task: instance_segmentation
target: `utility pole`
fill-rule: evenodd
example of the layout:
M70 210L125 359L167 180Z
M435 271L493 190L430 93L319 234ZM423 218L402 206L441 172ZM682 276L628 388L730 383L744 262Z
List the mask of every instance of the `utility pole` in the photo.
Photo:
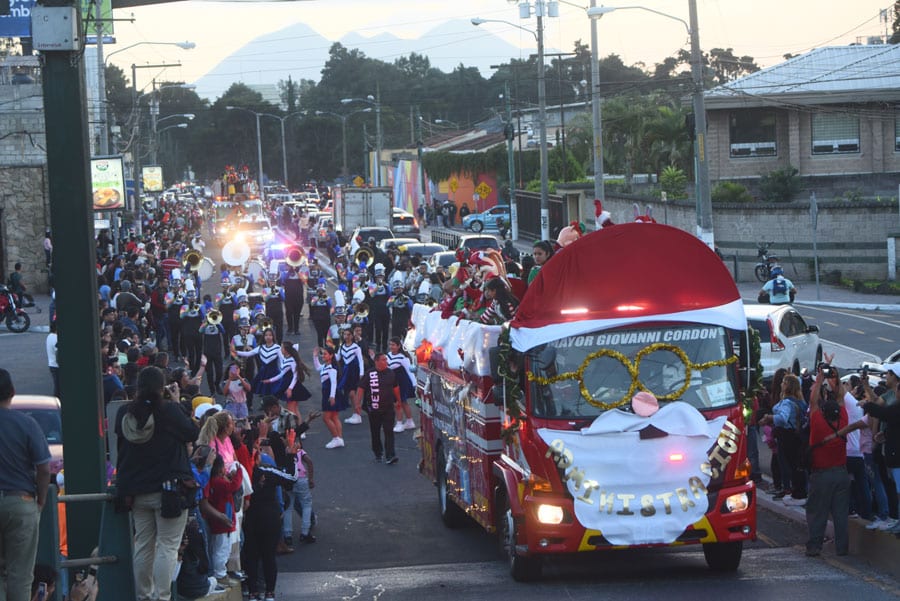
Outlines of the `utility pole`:
M417 134L416 139L417 153L418 171L417 175L419 179L420 187L420 197L417 201L417 205L413 209L412 213L417 214L416 209L420 206L424 206L426 195L426 187L425 172L423 162L424 147L422 129L422 119L419 107L417 105L415 109L416 115L416 130Z
M83 40L65 39L44 28L35 28L34 47L42 52L43 66L42 79L47 150L47 172L51 225L57 250L54 254L54 287L58 298L57 315L61 335L58 345L62 399L62 430L78 443L65 445L66 487L69 494L101 493L106 491L105 431L97 425L105 423L101 374L93 215L84 75ZM87 557L97 545L102 505L98 503L76 503L69 506L67 526L70 557ZM70 19L77 25L74 31L82 31L80 5L72 0L48 0L33 7L32 18L56 22ZM114 590L124 598L134 597L134 591L124 586Z
M697 236L712 249L715 249L712 215L709 174L708 156L706 150L706 137L707 127L703 91L703 73L702 56L699 41L698 16L696 0L689 0L690 20L691 58L691 69L693 84L693 106L695 130L695 148L696 164L695 185L697 220Z
M540 9L537 13L538 70L539 133L540 175L540 230L541 240L550 240L549 208L548 156L546 122L546 100L543 27L544 2L538 0Z
M97 97L99 105L97 113L100 124L100 130L98 154L106 157L109 153L109 132L107 119L109 114L107 108L105 73L104 48L103 38L104 28L101 7L102 0L95 0L94 5L95 30L96 40L98 80L98 86Z
M513 241L518 241L517 204L515 190L515 177L514 156L513 141L515 133L512 118L512 112L509 86L508 81L505 82L504 95L506 103L506 132L507 142L509 194L508 201L510 208L510 233Z

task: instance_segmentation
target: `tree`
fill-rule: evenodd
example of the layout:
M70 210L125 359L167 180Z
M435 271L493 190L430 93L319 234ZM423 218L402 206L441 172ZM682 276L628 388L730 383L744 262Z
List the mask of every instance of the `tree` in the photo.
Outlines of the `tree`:
M720 85L757 71L760 69L752 57L748 56L736 57L731 48L726 49L716 48L712 48L708 55L704 57L713 73L713 84Z
M895 44L900 43L900 0L895 0L892 11L893 13L892 34L888 41L889 44Z
M647 138L650 144L650 159L657 174L664 165L673 165L689 172L693 164L691 140L685 127L685 117L688 110L679 105L673 106L664 105L656 107L655 113L649 114L645 129Z

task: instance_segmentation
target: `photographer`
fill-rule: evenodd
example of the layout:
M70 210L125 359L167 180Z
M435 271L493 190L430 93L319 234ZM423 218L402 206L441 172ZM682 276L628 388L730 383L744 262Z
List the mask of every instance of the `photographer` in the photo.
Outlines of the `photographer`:
M118 438L117 493L124 505L133 511L134 531L134 569L137 599L171 599L171 583L187 514L181 506L173 506L178 486L183 482L193 481L186 445L196 440L200 430L182 410L177 402L179 390L176 383L165 388L165 375L156 367L147 367L139 375L135 399L118 410L115 425Z
M885 370L885 382L887 389L880 396L875 394L868 382L867 376L862 378L867 401L863 406L864 412L878 420L874 442L882 444L882 453L888 472L892 474L896 489L900 494L900 404L897 400L897 391L900 384L900 363L884 364ZM888 522L888 527L884 530L894 534L900 534L900 525L896 522Z
M821 554L829 515L833 521L836 552L839 556L849 553L849 528L850 478L846 468L847 458L846 434L848 423L848 415L843 403L844 393L837 372L830 364L833 358L824 353L825 362L819 365L810 396L810 429L809 442L810 462L809 493L806 510L809 538L806 544L806 555L813 557Z

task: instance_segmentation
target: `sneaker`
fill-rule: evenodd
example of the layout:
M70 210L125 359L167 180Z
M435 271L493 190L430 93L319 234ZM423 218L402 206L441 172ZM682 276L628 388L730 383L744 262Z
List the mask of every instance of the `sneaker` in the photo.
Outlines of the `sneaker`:
M851 519L858 519L861 517L860 516L857 512L853 511L855 512L850 512L848 516L850 520Z
M393 428L393 432L398 433L400 433L404 431L404 426L403 422L398 421Z
M266 593L263 599L263 601L275 601L274 593Z
M342 437L339 437L335 438L335 448L344 447L345 447L345 443L343 438Z
M894 534L900 534L900 522L897 522L896 524L889 529L885 530L887 533Z
M392 457L387 458L385 462L386 464L391 465L395 464L398 462L398 458L396 456L392 456Z
M383 462L383 457L381 456L376 456L373 461L374 463L378 464Z
M875 530L879 529L883 522L884 521L877 517L864 527L868 530Z
M408 419L403 422L403 429L406 430L412 430L416 429L416 425L412 419Z
M329 442L325 445L325 448L330 449L337 448L338 446L338 440L340 440L336 437ZM339 445L342 446L344 445Z
M780 499L784 498L788 493L787 491L781 490L776 490L773 495L773 499L777 500Z
M306 439L306 437L307 437L305 432L304 432L302 433L301 434L301 439Z
M286 543L284 540L280 540L277 545L276 550L276 554L288 554L294 552L294 548Z
M898 521L890 518L883 520L877 529L881 531L888 531L895 527L898 523Z
M806 503L806 499L800 499L788 496L785 496L782 500L786 506L805 507Z
M217 578L217 583L221 586L226 588L230 588L239 585L240 581L232 579L226 576L225 577Z
M308 535L301 535L299 541L300 542L306 544L311 544L316 542L316 537L311 534L306 534Z
M227 573L228 577L237 580L241 582L245 581L247 578L246 574L242 571L229 571ZM285 539L285 543L290 547L290 539Z
M362 422L361 415L357 413L354 413L349 417L344 420L344 423L351 424L361 424Z

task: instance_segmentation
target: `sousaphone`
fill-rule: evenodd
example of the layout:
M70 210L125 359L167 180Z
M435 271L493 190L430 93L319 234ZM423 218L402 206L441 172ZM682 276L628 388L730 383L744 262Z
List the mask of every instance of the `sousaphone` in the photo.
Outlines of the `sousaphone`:
M211 325L219 325L222 321L222 313L217 309L211 309L207 314L206 318L207 322Z
M234 239L225 244L222 250L222 257L224 262L228 265L234 267L242 267L249 259L251 255L251 250L248 244L242 240L238 239Z
M371 250L366 247L362 247L357 250L354 256L354 264L357 265L364 262L366 266L370 265L373 259L373 254Z
M306 262L306 258L301 247L297 246L291 246L286 249L285 254L285 260L286 264L292 267L299 267Z

